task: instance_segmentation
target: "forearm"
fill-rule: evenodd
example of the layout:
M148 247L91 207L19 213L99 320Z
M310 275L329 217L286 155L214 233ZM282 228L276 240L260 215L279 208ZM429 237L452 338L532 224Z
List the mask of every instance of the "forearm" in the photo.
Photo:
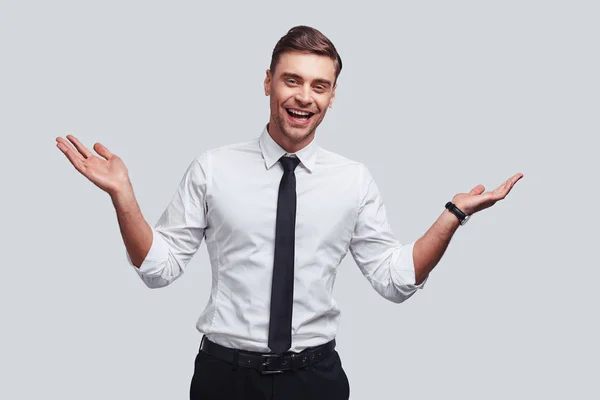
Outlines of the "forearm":
M131 185L127 185L124 189L112 194L111 198L116 211L121 234L127 251L133 264L138 268L140 267L151 247L153 238L152 229L143 217L138 203L136 199Z
M443 255L450 241L453 234L460 225L458 218L449 211L446 208L439 217L424 235L415 242L413 250L413 257L415 272L416 284L420 284L437 264Z

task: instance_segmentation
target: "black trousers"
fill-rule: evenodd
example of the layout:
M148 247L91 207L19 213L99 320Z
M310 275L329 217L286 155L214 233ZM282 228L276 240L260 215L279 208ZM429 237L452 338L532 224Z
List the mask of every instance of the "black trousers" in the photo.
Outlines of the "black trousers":
M343 369L338 352L334 350L331 354L321 361L300 369L273 374L262 374L257 370L233 365L200 351L196 357L194 372L190 387L190 400L348 400L350 391L348 379Z

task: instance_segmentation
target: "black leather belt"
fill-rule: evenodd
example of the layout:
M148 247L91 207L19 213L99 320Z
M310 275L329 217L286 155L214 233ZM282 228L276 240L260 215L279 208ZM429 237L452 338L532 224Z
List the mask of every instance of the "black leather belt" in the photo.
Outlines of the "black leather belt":
M200 347L200 351L229 363L244 367L256 369L263 374L279 373L288 370L292 370L305 367L322 360L332 353L335 348L335 339L329 342L319 346L308 348L299 353L294 353L290 352L279 355L272 353L264 353L233 349L214 343L203 336Z

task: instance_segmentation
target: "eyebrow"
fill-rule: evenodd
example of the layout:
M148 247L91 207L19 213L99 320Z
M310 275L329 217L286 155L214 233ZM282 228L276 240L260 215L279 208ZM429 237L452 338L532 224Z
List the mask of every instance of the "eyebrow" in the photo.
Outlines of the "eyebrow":
M287 72L283 72L281 76L284 78L293 78L299 80L303 80L303 79L300 75L293 73ZM331 82L329 80L321 78L318 78L314 80L314 82L319 83L325 84L331 86Z

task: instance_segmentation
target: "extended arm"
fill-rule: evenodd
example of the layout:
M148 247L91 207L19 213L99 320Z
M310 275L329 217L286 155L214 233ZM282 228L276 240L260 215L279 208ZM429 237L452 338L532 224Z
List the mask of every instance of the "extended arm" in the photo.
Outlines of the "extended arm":
M136 271L145 284L151 288L158 288L167 286L182 275L186 266L198 249L204 237L207 226L206 192L209 178L206 152L191 162L183 176L171 201L160 217L154 228L150 229L142 223L141 213L129 194L118 199L115 203L122 228L123 237L128 251L127 257L130 264L136 267ZM128 232L129 228L139 230L136 232Z
M423 236L415 242L413 250L413 256L416 284L423 282L433 268L437 265L444 253L454 233L460 225L457 217L449 211L445 209L440 216ZM517 173L500 186L491 192L483 193L485 189L483 185L478 185L468 193L461 193L454 196L452 202L468 216L491 206L496 202L505 198L517 181L523 177L523 174Z
M413 250L413 255L416 284L422 283L433 268L437 265L444 253L454 233L460 225L457 217L449 211L445 209L439 217L424 235L415 242Z
M61 137L56 138L58 148L64 153L75 169L102 190L110 195L116 210L121 233L128 252L136 267L140 266L151 246L152 240L152 230L144 218L136 201L131 183L129 179L128 170L121 158L111 152L101 143L95 143L94 148L100 157L96 156L73 135L66 135L68 141Z
M153 234L152 229L143 216L131 186L132 185L128 185L121 190L111 195L112 202L115 208L121 234L128 254L132 264L139 269L150 249L153 241Z
M186 265L200 246L207 223L206 194L209 178L207 153L202 154L190 163L171 201L154 228L151 228L144 218L135 197L126 166L119 156L112 153L100 143L95 143L94 148L101 157L96 156L73 135L67 135L68 141L61 137L56 138L58 148L64 153L76 170L101 189L110 195L115 208L121 233L126 249L127 259L148 287L155 288L167 286L182 274Z

